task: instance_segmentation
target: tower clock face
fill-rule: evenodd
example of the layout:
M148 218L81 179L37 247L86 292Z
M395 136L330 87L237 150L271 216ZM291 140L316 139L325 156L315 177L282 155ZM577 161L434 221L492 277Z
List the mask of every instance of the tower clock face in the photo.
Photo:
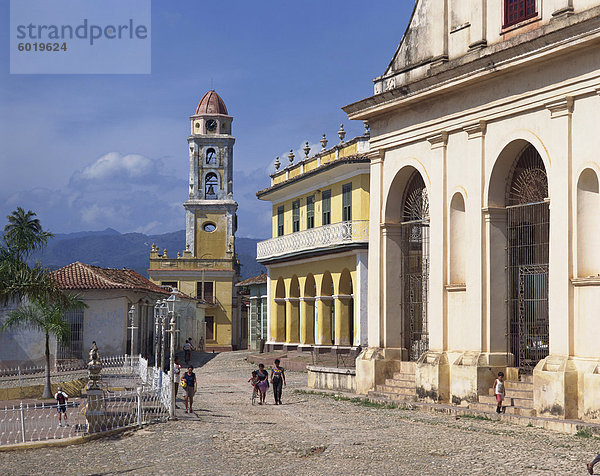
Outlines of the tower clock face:
M216 120L212 119L209 119L206 123L207 130L212 131L216 130L217 124Z

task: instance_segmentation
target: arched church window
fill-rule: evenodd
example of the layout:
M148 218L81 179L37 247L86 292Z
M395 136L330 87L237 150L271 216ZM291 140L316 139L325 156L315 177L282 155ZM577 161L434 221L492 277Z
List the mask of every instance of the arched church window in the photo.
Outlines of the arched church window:
M218 181L217 175L214 173L208 173L205 178L205 199L217 199L217 195Z
M209 148L206 153L206 164L212 165L216 165L217 163L217 157L216 152L214 148Z

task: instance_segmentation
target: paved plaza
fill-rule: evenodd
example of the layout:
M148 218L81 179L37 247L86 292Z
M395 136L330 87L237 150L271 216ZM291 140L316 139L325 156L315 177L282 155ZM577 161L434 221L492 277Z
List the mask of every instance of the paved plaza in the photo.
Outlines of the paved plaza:
M76 446L0 453L0 475L54 474L58 475L159 474L248 475L278 474L319 475L460 475L483 474L494 475L587 474L584 464L600 450L600 440L548 432L540 429L516 426L507 423L397 409L371 407L352 401L299 392L306 384L306 374L291 371L287 376L288 384L283 393L283 405L275 407L271 393L265 406L251 405L251 390L247 382L252 366L244 360L246 352L197 355L197 363L206 362L197 371L199 385L194 415L183 414L183 402L179 401L178 421L152 425L137 431Z

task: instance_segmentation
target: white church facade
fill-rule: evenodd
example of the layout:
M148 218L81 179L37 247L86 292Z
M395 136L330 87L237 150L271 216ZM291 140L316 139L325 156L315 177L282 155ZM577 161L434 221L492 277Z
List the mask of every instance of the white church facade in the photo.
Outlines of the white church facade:
M357 392L393 393L394 378L404 374L416 398L471 406L483 401L498 371L504 371L515 384L513 406L537 415L592 420L600 418L600 210L600 0L417 0L407 31L384 75L375 79L374 95L343 108L351 119L370 121L371 134L368 329L368 347L357 359Z

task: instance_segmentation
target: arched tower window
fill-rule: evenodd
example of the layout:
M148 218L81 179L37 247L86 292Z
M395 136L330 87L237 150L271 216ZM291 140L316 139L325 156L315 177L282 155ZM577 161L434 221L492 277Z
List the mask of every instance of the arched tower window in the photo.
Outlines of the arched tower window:
M208 173L205 178L205 199L217 199L218 179L217 175L214 173Z
M217 154L214 148L208 148L206 152L206 164L209 165L217 165Z

